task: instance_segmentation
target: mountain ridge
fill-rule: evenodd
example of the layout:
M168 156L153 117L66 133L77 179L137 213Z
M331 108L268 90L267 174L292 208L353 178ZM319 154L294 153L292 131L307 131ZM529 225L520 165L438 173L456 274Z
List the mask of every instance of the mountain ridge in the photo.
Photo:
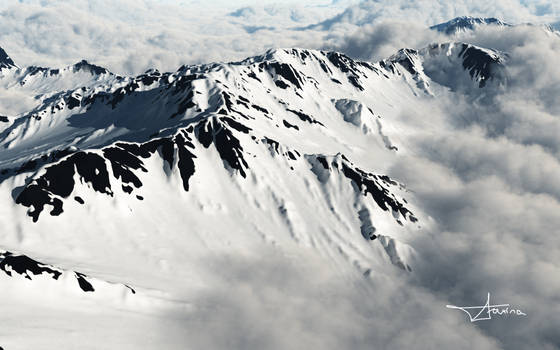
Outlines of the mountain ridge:
M435 79L429 65L442 59L463 78L471 91L480 94L494 80L488 65L505 64L500 53L453 41L418 50L404 49L387 59L376 63L357 61L341 53L301 49L276 49L238 62L183 66L174 72L149 71L134 77L120 77L85 61L52 75L50 68L31 75L29 68L0 78L0 83L17 81L22 71L29 81L13 85L41 93L36 107L0 125L0 195L6 204L0 216L15 218L6 225L8 231L34 232L59 238L24 247L15 241L5 242L7 250L35 256L47 246L57 258L72 263L86 259L96 268L87 271L90 277L112 275L111 280L124 281L128 267L109 266L89 250L102 246L112 262L120 254L118 246L108 247L90 239L86 248L79 238L82 234L109 236L118 231L127 240L134 240L128 227L136 225L142 234L164 228L171 238L186 234L181 224L182 210L188 211L189 234L204 242L204 232L216 232L216 219L237 228L233 237L240 242L253 241L255 232L269 241L311 246L327 254L341 254L364 274L383 261L407 271L413 270L414 250L407 242L421 226L431 222L414 203L413 195L404 184L385 173L396 157L409 151L407 141L401 136L413 131L397 117L401 100L418 103L450 89ZM83 248L79 257L55 244L60 240ZM134 288L145 286L142 276L130 280ZM189 240L191 254L204 248ZM158 246L162 243L145 237L148 246ZM221 250L226 246L219 242L207 243ZM104 207L113 208L108 218ZM160 216L168 218L163 223L155 218ZM161 259L156 255L147 254L149 259ZM245 221L232 223L239 216Z

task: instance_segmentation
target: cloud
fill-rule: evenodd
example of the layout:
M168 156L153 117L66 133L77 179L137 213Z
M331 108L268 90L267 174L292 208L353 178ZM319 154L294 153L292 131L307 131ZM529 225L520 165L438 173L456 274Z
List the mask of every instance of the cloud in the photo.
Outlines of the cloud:
M415 29L466 14L500 17L515 23L527 21L540 22L558 21L558 7L534 2L519 3L504 0L492 2L476 0L454 2L430 0L411 1L334 1L320 0L284 3L272 1L263 2L249 1L236 2L235 6L223 1L161 1L149 0L116 2L105 0L51 1L25 0L15 4L11 1L0 1L0 44L20 65L67 66L85 58L120 74L138 74L150 68L173 71L181 65L238 60L261 53L273 47L337 48L355 53L355 48L341 44L345 38L360 31L354 39L357 43L364 43L358 36L367 37L368 32L384 31L389 37L383 38L377 35L383 49L376 49L379 55L388 53L394 46L424 42L431 36L423 30L413 33ZM421 41L412 42L396 32L397 26L370 27L389 19L399 21L403 31ZM399 40L389 41L392 35L397 35ZM409 23L412 17L416 23Z
M183 64L194 64L245 59L247 56L259 54L272 47L279 46L307 46L318 38L317 33L299 33L288 29L300 24L308 24L334 14L342 5L324 5L325 1L314 1L315 5L287 4L268 4L237 9L218 4L189 2L179 3L168 1L162 3L153 0L116 2L103 0L87 1L61 1L52 2L26 1L16 4L5 2L0 4L0 44L20 65L63 66L85 59L107 67L114 72L124 74L138 74L150 68L171 71ZM248 30L246 29L262 27L269 30Z
M527 318L498 320L477 325L486 335L498 340L507 349L541 348L554 349L560 345L560 338L555 330L560 326L560 317L550 306L558 305L560 288L558 257L560 253L560 187L556 179L560 177L559 101L553 97L555 88L560 82L560 71L554 63L560 58L560 39L542 28L533 26L522 26L511 28L487 28L465 35L462 40L509 53L507 64L508 79L506 88L491 87L463 93L442 94L424 110L414 110L415 115L429 116L432 125L438 126L413 136L416 158L403 157L396 163L390 173L414 190L418 203L437 223L438 227L421 235L412 243L421 258L413 274L417 284L437 295L446 295L457 305L480 305L489 291L496 303L509 303L527 312ZM486 93L486 99L477 98ZM407 115L400 118L415 118Z
M408 21L390 19L376 24L368 24L361 27L354 32L349 33L345 30L340 34L331 34L325 48L346 53L349 57L370 61L378 61L387 58L396 52L401 48L419 48L424 47L433 42L444 42L450 40L443 35L428 28L424 24Z
M4 87L0 87L0 101L1 111L2 115L7 115L11 116L16 115L23 112L32 109L36 105L36 101L33 97L28 94L24 92L11 89L7 89Z
M203 261L207 285L195 295L187 299L192 301L193 309L186 311L173 308L164 317L182 325L184 343L197 348L259 349L285 349L304 348L329 349L369 349L373 346L382 349L410 348L413 343L416 349L450 348L459 349L499 349L499 344L465 321L461 315L447 312L444 299L438 299L418 288L407 283L403 272L397 269L382 271L367 278L352 270L342 275L326 261L311 252L291 251L289 255L275 250L260 252L260 256L223 255ZM164 333L169 330L159 329Z
M522 349L531 347L554 350L560 342L555 330L560 324L560 318L550 307L558 304L559 281L556 277L560 271L557 261L559 243L558 238L560 221L557 214L560 207L558 200L545 194L519 193L497 176L484 176L472 181L452 180L458 185L445 189L439 184L426 185L428 174L438 173L438 163L424 168L414 167L417 172L413 174L407 168L405 177L414 177L422 184L416 194L421 203L441 226L436 231L422 234L412 244L421 256L420 261L415 267L413 276L418 284L438 294L447 296L456 305L482 305L488 292L492 293L494 303L507 303L526 312L528 316L521 318L499 318L487 323L477 324L485 334L500 341L506 349Z

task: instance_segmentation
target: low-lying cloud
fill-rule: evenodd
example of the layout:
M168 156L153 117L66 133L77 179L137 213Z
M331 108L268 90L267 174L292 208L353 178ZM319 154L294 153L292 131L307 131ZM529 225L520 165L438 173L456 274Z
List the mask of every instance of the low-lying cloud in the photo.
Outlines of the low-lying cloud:
M407 183L415 192L418 203L437 222L438 228L417 238L412 244L422 257L413 275L419 285L449 298L459 305L482 305L488 292L492 293L494 302L511 304L525 310L527 318L494 321L476 325L486 334L499 341L502 347L508 349L557 349L560 345L560 338L555 330L560 326L560 316L554 311L560 300L560 268L557 261L560 256L560 155L558 151L560 146L560 102L554 98L554 87L560 83L559 68L553 63L560 59L560 38L540 27L522 26L511 28L488 28L467 35L469 42L496 48L508 53L506 88L491 86L464 94L456 93L438 96L428 110L415 112L430 119L439 129L418 134L415 140L418 157L401 159L392 170L392 175ZM486 99L477 99L485 93Z
M343 349L408 349L414 344L415 349L452 348L457 349L500 349L498 343L464 321L462 315L451 312L445 308L446 299L438 299L420 287L407 283L406 273L395 268L377 272L373 278L366 278L355 271L340 275L329 262L311 252L300 256L291 250L289 255L271 250L261 251L259 257L244 257L237 255L223 256L203 262L206 267L207 285L192 300L193 309L188 311L171 310L163 316L181 325L183 344L188 344L195 348L262 349L293 349L298 348ZM159 329L164 334L169 330Z

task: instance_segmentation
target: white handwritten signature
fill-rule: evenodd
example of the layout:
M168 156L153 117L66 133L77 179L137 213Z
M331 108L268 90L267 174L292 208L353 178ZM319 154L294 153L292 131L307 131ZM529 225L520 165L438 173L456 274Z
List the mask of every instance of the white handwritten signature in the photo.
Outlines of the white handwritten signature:
M456 309L460 310L468 314L471 322L486 320L491 320L493 315L506 315L527 316L527 314L518 309L510 308L510 304L502 304L490 305L490 293L488 293L487 300L485 305L479 306L467 306L461 307L453 305L446 305L447 308Z

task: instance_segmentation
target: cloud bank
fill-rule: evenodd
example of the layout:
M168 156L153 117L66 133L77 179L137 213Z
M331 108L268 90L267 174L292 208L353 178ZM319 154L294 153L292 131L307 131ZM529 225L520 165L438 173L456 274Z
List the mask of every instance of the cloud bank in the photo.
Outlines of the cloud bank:
M191 299L194 308L185 312L177 308L170 309L163 316L180 325L181 334L177 335L167 329L157 330L173 338L183 339L177 343L188 344L196 348L227 349L290 349L299 348L334 349L370 349L374 346L380 349L409 349L413 343L415 349L451 348L458 349L500 349L498 342L464 321L462 317L445 309L439 300L419 287L407 282L405 272L398 270L379 271L374 278L365 278L356 271L345 273L343 278L327 261L311 252L291 252L287 254L278 251L271 250L262 252L260 256L223 256L203 262L209 285Z
M405 33L461 15L495 16L514 23L530 22L539 23L551 23L557 21L560 13L558 6L541 1L526 2L469 0L451 2L434 0L408 1L394 1L312 0L304 2L242 1L233 6L223 1L161 1L149 0L135 1L127 0L118 2L103 0L52 1L22 0L17 3L6 0L0 2L0 45L21 65L66 66L85 58L120 74L137 74L154 67L166 71L175 70L179 65L238 60L260 53L271 47L337 48L352 51L343 45L347 37L379 30L393 36L394 31L387 27L372 27L389 19L398 20ZM396 44L413 47L417 43L398 33L400 40ZM378 54L386 54L391 46L387 44ZM429 34L425 34L424 40L429 39Z
M560 37L533 25L510 28L488 28L467 34L466 40L487 47L494 47L510 54L507 63L508 80L505 88L496 86L464 94L460 93L439 96L426 110L412 112L407 118L428 118L439 128L417 136L415 142L419 157L401 159L393 168L392 174L413 188L420 205L438 224L438 229L421 236L412 244L423 258L413 275L417 284L453 300L455 305L480 305L490 291L496 303L510 303L526 310L528 317L521 319L510 319L477 324L478 328L494 339L505 349L522 349L526 348L555 349L560 346L560 338L555 330L560 326L560 318L554 310L559 303L560 284L558 258L560 254L560 186L557 181L560 177L560 103L557 98L560 71L555 63L560 57Z

